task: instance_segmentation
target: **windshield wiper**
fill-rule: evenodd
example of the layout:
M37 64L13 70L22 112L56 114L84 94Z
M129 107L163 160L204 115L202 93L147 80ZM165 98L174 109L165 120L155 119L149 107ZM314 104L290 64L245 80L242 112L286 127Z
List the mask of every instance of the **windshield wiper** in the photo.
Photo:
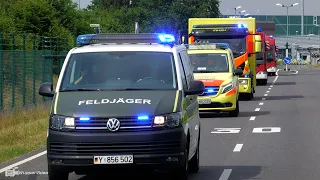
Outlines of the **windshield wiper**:
M83 88L79 88L75 89L70 89L62 90L59 92L64 92L79 91L101 91L101 89L97 89Z

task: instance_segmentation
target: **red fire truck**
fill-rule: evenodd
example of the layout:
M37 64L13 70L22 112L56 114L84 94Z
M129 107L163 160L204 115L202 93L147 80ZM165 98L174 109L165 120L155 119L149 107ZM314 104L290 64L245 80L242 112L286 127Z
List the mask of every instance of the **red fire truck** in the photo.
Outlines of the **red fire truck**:
M263 32L261 28L257 28L257 35L258 33L261 37L261 47L262 51L256 54L256 80L258 85L267 85L268 77L267 67L266 52L271 49L268 42L266 42L266 36L267 36L265 32Z
M278 47L276 46L275 39L271 34L270 36L266 36L266 43L268 43L270 48L266 52L266 57L267 63L266 61L268 75L273 76L275 76L277 71L277 63L276 52L278 52Z

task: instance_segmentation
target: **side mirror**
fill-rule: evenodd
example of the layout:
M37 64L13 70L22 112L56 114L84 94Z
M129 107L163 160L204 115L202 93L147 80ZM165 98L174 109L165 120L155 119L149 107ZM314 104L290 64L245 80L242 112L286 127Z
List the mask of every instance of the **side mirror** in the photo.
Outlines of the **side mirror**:
M243 74L243 70L238 68L239 69L235 69L234 74L235 75L239 76Z
M188 95L196 95L201 94L205 91L205 87L203 82L198 80L195 80L190 83L190 87L188 91L185 92L187 96Z
M255 48L254 51L255 53L262 52L262 40L260 35L254 35L255 42L254 40L255 47L253 48Z
M48 97L52 97L54 96L53 89L53 84L51 83L45 83L41 84L41 85L39 89L39 94L42 96Z

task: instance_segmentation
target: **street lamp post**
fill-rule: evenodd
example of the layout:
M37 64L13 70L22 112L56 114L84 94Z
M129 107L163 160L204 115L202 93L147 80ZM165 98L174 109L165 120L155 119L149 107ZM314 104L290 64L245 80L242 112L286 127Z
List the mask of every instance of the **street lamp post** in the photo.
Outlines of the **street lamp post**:
M246 11L247 10L243 10L239 12L239 13L241 19L241 14L245 13Z
M239 6L234 8L235 12L235 16L237 16L237 12L236 14L238 8L239 9L243 6Z
M276 5L281 7L285 7L287 10L287 34L286 32L287 36L286 41L287 39L286 46L286 57L290 56L289 55L289 50L288 48L289 44L288 46L289 31L289 8L292 7L293 7L299 4L300 3L296 3L289 5L285 5L278 3ZM288 71L287 64L286 66L286 71Z

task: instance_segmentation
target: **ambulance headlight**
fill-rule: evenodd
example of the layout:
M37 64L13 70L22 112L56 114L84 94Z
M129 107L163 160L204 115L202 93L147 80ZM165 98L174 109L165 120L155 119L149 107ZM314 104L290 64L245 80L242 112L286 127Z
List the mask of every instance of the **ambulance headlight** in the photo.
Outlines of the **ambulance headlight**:
M49 125L50 129L54 130L58 130L73 129L75 128L75 119L72 117L59 116L57 115L52 115L50 118Z
M172 128L181 126L182 124L182 113L180 112L176 113L168 114L167 115L161 116L155 116L154 119L154 127L168 127Z
M229 83L225 85L222 86L222 94L228 92L234 88L234 83L232 82L230 83Z
M239 84L248 84L248 80L239 79Z

